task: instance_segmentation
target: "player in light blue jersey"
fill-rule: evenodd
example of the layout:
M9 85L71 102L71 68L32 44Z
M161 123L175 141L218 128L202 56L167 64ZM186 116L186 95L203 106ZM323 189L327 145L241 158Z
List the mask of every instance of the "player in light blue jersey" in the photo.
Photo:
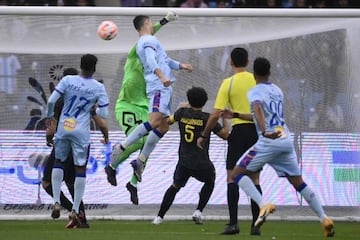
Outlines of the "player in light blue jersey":
M146 91L149 102L149 120L139 125L118 145L114 145L111 157L112 161L117 159L129 145L133 144L145 135L149 134L142 150L136 161L132 161L134 172L140 183L146 160L158 142L168 130L168 124L166 119L170 114L171 99L173 90L171 84L176 80L171 71L183 69L191 72L193 67L189 64L180 63L168 57L162 45L153 34L153 25L149 17L144 15L139 15L134 18L133 23L135 28L138 32L140 37L136 47L136 51L139 58L144 69L144 77L146 84Z
M276 172L279 177L285 177L304 198L312 209L320 219L325 237L330 237L334 235L334 223L325 213L320 203L312 189L304 182L298 164L296 154L289 130L286 125L283 112L284 106L284 98L282 90L277 86L269 81L270 71L270 62L264 58L257 58L254 62L254 74L257 85L248 92L248 98L251 105L251 110L258 134L259 138L255 145L248 150L239 160L231 175L232 179L242 188L244 192L260 206L260 214L254 226L260 226L269 214L275 211L275 205L264 201L261 194L259 193L250 177L261 169L265 164L269 164Z
M86 167L89 151L91 110L95 104L98 106L97 115L104 119L108 116L108 97L104 85L92 77L96 69L97 57L91 54L87 54L81 57L81 74L74 76L66 76L60 81L55 90L51 95L48 101L48 125L55 121L53 117L55 103L63 94L64 100L64 105L59 119L58 128L56 132L54 145L55 149L55 162L53 168L51 179L53 190L54 207L52 215L60 215L60 195L61 183L64 175L63 164L71 151L73 155L75 170L74 195L74 202L70 216L76 226L81 224L78 217L79 213L79 206L84 193L86 180Z

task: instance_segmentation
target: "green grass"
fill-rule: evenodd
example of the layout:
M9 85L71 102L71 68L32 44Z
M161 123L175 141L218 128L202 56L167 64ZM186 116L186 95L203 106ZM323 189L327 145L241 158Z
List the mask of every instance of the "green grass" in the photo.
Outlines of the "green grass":
M233 239L244 240L265 239L270 240L274 239L279 240L307 240L324 239L321 230L320 224L316 222L275 221L268 221L262 228L262 236L249 236L250 222L239 221L240 229L240 235L230 236L218 235L224 229L225 221L208 221L203 225L196 225L189 221L166 221L161 225L154 226L148 221L91 221L90 229L64 229L66 222L62 220L54 221L48 221L0 221L0 239L9 240L103 240L187 240L201 240L224 239L229 240ZM335 222L335 240L346 240L359 239L360 233L359 222Z

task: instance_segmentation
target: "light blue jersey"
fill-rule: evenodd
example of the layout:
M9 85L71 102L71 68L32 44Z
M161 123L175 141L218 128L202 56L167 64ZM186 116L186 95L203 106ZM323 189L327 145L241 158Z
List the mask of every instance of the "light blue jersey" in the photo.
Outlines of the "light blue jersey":
M155 69L159 68L167 78L169 78L171 82L175 82L175 78L171 71L172 70L179 70L180 66L179 62L176 61L168 57L163 47L156 37L149 35L144 35L139 38L137 45L136 51L144 68L144 76L146 83L146 92L149 93L165 88L160 80L155 73Z
M60 117L57 131L55 135L56 139L64 139L62 138L70 139L79 144L89 144L90 140L90 129L91 109L97 102L98 108L106 108L104 119L107 117L107 108L109 103L107 94L104 85L92 78L85 78L81 76L65 76L60 82L55 89L58 94L64 95L64 106ZM53 101L51 96L49 101Z
M252 105L257 102L262 104L263 109L265 118L265 131L268 132L282 131L282 138L289 138L289 132L288 128L285 123L283 111L284 109L284 99L282 90L274 84L273 85L271 82L258 84L256 86L249 90L248 94L248 98L251 105L251 111L253 112ZM259 138L262 137L257 121L254 119L255 124L258 132Z
M299 176L300 172L297 161L297 157L290 134L289 130L285 123L283 111L284 107L283 103L284 99L283 94L280 88L274 84L270 83L261 83L250 89L247 95L253 112L253 105L256 103L261 103L265 118L265 122L266 132L270 132L281 131L281 137L276 139L267 138L262 135L257 121L254 116L254 121L258 132L259 138L255 145L246 152L238 161L237 165L253 172L259 171L266 163L272 166L279 176L283 177L288 176Z

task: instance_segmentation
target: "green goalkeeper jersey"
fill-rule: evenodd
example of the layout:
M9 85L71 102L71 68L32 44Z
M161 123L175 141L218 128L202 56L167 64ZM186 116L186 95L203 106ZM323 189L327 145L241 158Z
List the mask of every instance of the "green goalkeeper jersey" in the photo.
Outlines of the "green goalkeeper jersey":
M134 45L128 53L124 68L124 75L121 89L116 102L115 109L115 113L120 109L123 102L140 107L148 109L148 99L146 93L146 84L145 84L143 67L138 56L136 52L136 45ZM158 31L161 27L161 23L157 23L153 25L154 33Z

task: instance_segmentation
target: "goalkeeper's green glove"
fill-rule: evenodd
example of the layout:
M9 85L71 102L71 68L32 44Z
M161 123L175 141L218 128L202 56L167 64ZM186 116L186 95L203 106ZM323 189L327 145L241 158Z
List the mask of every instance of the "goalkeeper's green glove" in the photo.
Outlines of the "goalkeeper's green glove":
M162 19L160 20L160 24L163 25L164 25L169 22L175 21L178 19L178 15L175 12L171 11L169 12L168 12L166 16Z

